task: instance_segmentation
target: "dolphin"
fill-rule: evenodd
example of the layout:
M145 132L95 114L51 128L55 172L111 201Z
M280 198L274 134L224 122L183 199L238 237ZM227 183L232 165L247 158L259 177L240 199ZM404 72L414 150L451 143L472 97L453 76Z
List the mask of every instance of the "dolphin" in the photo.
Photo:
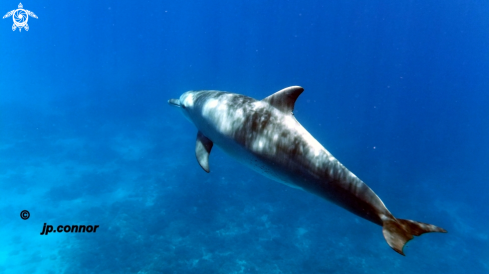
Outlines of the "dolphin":
M409 220L395 218L372 189L344 166L313 137L295 118L293 114L295 102L304 89L298 86L292 86L281 90L261 100L257 100L243 95L213 90L188 91L182 94L179 99L170 99L168 104L180 108L186 118L192 122L198 129L195 152L198 163L206 172L210 172L209 165L209 156L214 144L246 166L271 179L315 194L353 213L382 227L383 235L389 246L403 256L403 246L414 237L429 232L446 232L446 230L435 225Z

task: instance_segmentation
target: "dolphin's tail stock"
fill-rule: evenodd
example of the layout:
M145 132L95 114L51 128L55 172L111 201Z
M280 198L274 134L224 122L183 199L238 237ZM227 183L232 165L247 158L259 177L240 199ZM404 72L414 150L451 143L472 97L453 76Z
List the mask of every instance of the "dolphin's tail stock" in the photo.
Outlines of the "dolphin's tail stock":
M448 232L444 229L430 224L409 220L391 218L383 221L383 234L385 239L389 245L391 247L397 252L402 255L404 255L403 250L404 245L409 241L415 236L419 236L425 233L432 232L441 232L445 233Z

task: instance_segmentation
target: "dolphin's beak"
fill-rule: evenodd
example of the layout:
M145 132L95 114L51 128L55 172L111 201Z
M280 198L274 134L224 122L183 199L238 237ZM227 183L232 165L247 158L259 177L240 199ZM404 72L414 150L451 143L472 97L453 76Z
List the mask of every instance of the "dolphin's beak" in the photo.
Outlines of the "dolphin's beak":
M173 106L176 107L181 107L180 100L178 99L172 99L168 100L168 103Z

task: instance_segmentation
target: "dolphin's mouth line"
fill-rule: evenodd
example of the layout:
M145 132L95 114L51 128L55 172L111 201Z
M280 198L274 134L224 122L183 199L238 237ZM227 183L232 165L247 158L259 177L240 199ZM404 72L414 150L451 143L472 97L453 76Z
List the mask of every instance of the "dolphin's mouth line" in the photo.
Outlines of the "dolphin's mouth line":
M178 99L172 99L168 100L168 103L173 106L177 107L181 107L180 100Z

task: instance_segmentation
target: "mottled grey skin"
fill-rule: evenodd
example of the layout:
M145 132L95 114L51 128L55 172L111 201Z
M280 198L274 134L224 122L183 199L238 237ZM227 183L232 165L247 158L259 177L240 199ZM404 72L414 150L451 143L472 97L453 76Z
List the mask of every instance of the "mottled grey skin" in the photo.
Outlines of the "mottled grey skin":
M184 114L199 130L200 134L197 143L197 148L201 139L208 144L206 149L196 149L198 161L205 170L209 172L207 159L213 144L215 144L242 163L267 177L293 187L302 189L324 198L365 219L384 227L386 223L394 224L396 234L402 225L388 210L380 199L367 185L345 167L311 136L294 117L292 112L295 101L303 89L299 87L291 87L280 91L260 101L243 95L217 91L190 91L183 94L179 100L175 99L170 100L171 104L182 108ZM394 242L397 235L391 236L384 228L384 235L389 244L398 252L402 254L402 245L412 238L413 229L408 229L410 233L400 247ZM425 230L419 233L443 230L431 225L415 222Z

